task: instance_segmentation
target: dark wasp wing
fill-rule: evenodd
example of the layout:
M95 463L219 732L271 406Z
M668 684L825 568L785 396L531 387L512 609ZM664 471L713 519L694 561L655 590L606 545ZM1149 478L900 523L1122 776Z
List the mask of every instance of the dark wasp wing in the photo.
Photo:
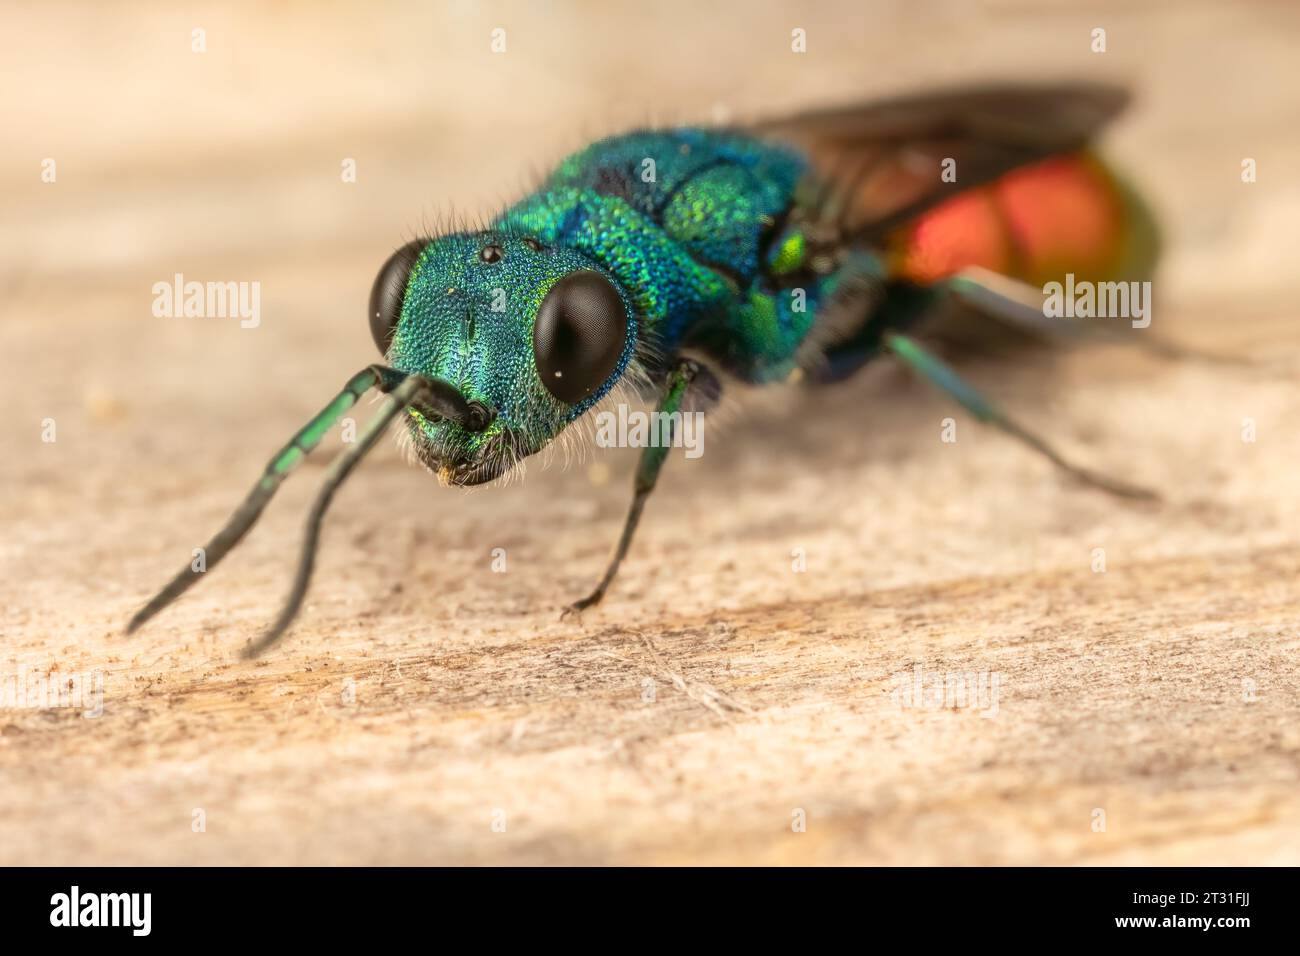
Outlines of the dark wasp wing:
M948 90L797 115L750 125L748 133L794 145L810 159L820 185L805 201L804 215L810 231L826 244L875 243L922 212L964 190L995 180L1012 169L1055 155L1079 150L1128 103L1128 93L1121 88L1096 84L1069 84L1039 87L1007 85ZM955 160L955 182L945 182L941 175L944 159Z

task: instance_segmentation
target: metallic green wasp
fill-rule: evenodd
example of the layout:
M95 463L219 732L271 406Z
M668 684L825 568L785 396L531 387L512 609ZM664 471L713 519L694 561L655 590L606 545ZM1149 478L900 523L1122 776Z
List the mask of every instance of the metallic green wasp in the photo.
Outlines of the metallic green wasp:
M1114 493L1142 497L1150 493L1075 467L965 383L909 333L943 301L956 298L998 321L1040 329L1048 322L1024 284L1064 274L1105 278L1150 265L1153 232L1141 206L1086 149L1095 132L1126 103L1123 92L1095 86L958 91L811 114L741 129L683 128L635 132L599 141L564 160L540 186L481 230L422 239L398 249L381 268L371 293L369 323L384 362L362 370L272 460L246 500L205 549L210 569L252 526L283 479L365 392L376 388L388 395L374 419L332 464L310 513L297 578L279 618L247 652L255 655L283 635L301 605L311 574L321 521L334 491L394 419L401 418L420 460L446 483L468 485L490 481L555 440L604 399L626 389L653 396L663 414L707 408L721 392L719 373L758 383L841 378L880 354L898 358L977 416L1021 439L1072 475ZM663 442L643 450L626 524L609 567L591 594L569 607L579 610L600 601L623 559L668 452ZM132 631L197 581L188 567L133 617Z

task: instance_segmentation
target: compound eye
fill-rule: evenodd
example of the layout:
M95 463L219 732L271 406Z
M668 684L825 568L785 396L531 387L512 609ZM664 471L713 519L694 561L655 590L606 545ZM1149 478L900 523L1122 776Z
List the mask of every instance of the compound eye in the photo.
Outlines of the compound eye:
M544 385L561 402L576 405L598 389L615 369L623 352L627 336L627 317L623 300L609 280L594 271L582 270L567 274L549 290L540 307L534 329L534 351L536 368Z
M382 266L373 284L369 302L369 322L372 336L381 354L386 354L400 318L406 288L411 270L429 241L425 240L416 240L397 250Z

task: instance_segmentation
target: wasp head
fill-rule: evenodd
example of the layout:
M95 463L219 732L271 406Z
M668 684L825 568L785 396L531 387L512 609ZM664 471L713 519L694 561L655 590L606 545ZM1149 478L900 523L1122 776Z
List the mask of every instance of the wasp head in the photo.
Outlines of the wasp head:
M418 373L450 383L485 413L469 423L430 419L410 408L405 416L418 458L445 482L461 485L479 484L501 476L523 458L546 446L616 384L631 362L638 330L631 299L616 280L594 260L574 250L546 244L531 236L489 230L415 241L399 249L382 267L372 290L370 310L371 333L390 366L404 373Z

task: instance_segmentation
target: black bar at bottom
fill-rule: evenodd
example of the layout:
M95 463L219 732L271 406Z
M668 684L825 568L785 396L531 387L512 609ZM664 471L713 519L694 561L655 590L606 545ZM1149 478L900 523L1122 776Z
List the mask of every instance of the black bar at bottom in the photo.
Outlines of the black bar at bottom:
M686 931L699 938L736 942L753 934L768 942L784 929L806 943L846 933L865 942L903 932L921 945L1015 938L1024 932L1043 943L1102 939L1181 944L1200 938L1218 945L1297 938L1293 901L1297 875L1294 869L737 869L623 869L619 870L399 869L32 868L4 870L0 922L11 950L28 937L79 942L164 940L168 945L254 941L337 946L352 940L375 947L384 938L500 943L514 930L536 945L558 945L581 939L612 945Z

